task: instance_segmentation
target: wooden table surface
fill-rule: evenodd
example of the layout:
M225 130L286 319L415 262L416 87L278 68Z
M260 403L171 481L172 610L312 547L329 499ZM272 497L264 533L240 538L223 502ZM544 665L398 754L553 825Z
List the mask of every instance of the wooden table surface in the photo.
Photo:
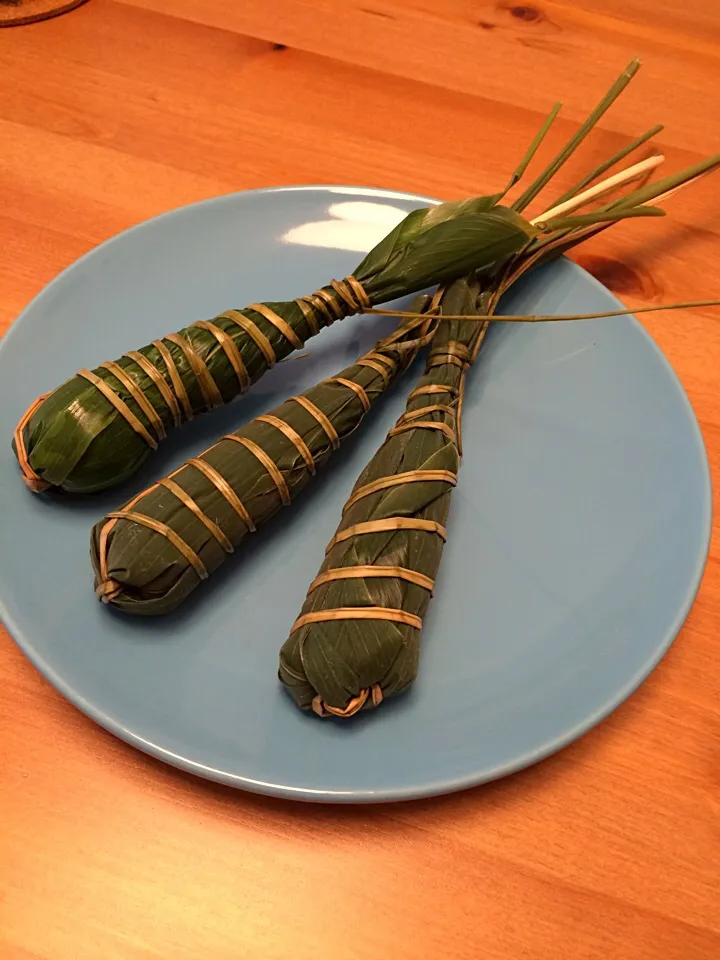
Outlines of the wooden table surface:
M676 644L647 682L601 726L551 759L498 783L437 800L358 809L303 806L246 795L171 770L114 739L61 699L4 635L0 642L0 960L266 960L367 960L415 958L681 960L720 958L720 541L717 523L707 571L697 602ZM583 155L583 165L661 119L668 127L658 139L673 169L720 149L720 7L715 0L499 0L94 0L53 21L0 31L0 326L7 327L33 294L82 253L127 226L181 204L246 187L309 182L363 183L451 198L497 188L555 98L567 104L552 140L559 144L634 54L647 64ZM718 296L719 176L668 202L667 221L616 227L577 257L630 305ZM702 425L716 484L720 481L720 316L705 311L648 317L647 324L680 377Z

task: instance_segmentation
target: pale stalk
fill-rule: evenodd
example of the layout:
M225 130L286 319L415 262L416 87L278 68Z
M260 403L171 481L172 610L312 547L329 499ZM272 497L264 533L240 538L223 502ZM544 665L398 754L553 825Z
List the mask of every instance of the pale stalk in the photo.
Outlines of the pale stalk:
M546 322L560 322L580 320L590 320L646 313L684 309L697 309L707 307L720 307L720 299L695 301L656 305L614 311L583 314L553 315L500 315L496 314L474 315L443 315L442 320L473 320L479 322L516 322L523 323ZM418 319L423 315L410 312L371 309L366 312L395 317Z
M595 199L628 182L654 169L664 162L665 158L663 155L654 155L627 168L609 177L605 180L544 212L544 213L530 220L531 225L537 225L583 206L591 200Z
M623 147L581 178L579 182L575 184L554 200L554 205L558 205L577 194L581 190L627 156L665 129L663 124L658 124Z

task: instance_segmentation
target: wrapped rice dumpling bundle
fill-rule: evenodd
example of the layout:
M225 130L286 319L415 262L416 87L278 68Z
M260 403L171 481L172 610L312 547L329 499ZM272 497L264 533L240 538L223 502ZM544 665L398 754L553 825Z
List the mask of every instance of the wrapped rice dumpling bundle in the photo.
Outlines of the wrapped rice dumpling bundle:
M428 319L407 320L398 330L346 369L246 424L129 501L122 509L108 514L92 529L91 550L97 596L123 612L156 616L173 610L238 547L245 537L292 500L343 441L356 428L399 371L405 368L425 341ZM430 297L420 297L416 305L419 310L431 307Z
M534 263L576 241L577 231L591 233L626 217L662 215L662 211L647 204L719 165L718 155L679 174L638 189L585 215L566 217L588 193L593 198L603 195L605 184L597 184L581 195L579 191L653 136L661 127L652 128L582 177L544 216L528 221L521 213L547 186L634 76L640 63L631 63L564 147L509 207L500 203L522 177L560 108L556 104L504 189L499 193L412 211L364 259L351 275L295 300L254 304L240 310L229 310L209 321L205 319L91 370L85 369L31 405L17 426L12 442L26 483L35 493L53 488L78 493L105 489L130 477L171 430L200 413L228 402L245 391L276 363L334 321L356 313L372 311L374 305L477 271L493 277L515 258L531 254ZM663 158L651 158L652 167Z
M545 221L535 226L520 214L550 181L638 71L639 62L630 64L564 148L511 206L500 205L508 190L521 179L560 108L556 105L503 191L491 196L477 197L413 211L368 254L349 277L291 301L255 303L241 310L229 310L208 321L200 321L91 370L85 369L31 405L17 426L12 442L26 483L35 493L54 488L75 493L103 490L130 477L172 429L201 413L228 402L244 392L271 367L335 320L370 310L375 305L475 271L495 270L544 234L547 243L583 221ZM660 129L655 127L585 176L563 199L573 194ZM637 205L634 210L604 211L599 217L603 223L654 211Z
M34 493L54 488L77 494L105 489L130 477L171 430L201 413L227 403L250 388L268 369L335 321L385 302L507 258L525 245L538 231L514 210L497 205L497 197L480 197L413 211L370 252L350 276L292 301L257 303L201 321L92 369L83 369L52 392L33 403L19 423L12 441L25 481Z
M618 219L660 210L643 206L649 200L660 200L720 165L718 155L679 173L637 188L591 213L568 218L563 214L635 175L633 169L575 195L560 197L554 208L533 222L550 229L482 279L455 280L442 294L440 318L424 376L408 398L407 409L362 474L353 491L319 573L310 586L304 606L280 652L279 677L299 706L325 716L348 717L406 689L417 675L421 621L429 602L446 535L445 525L461 453L460 423L464 382L501 295L525 272L558 256ZM525 199L552 176L555 160L524 195ZM512 321L582 319L586 317L504 317ZM558 157L569 155L569 144ZM587 185L587 176L576 189Z
M299 706L322 715L350 716L406 689L417 676L421 622L429 602L447 533L445 527L460 460L460 420L464 379L488 324L471 320L440 320L429 353L425 373L409 396L406 410L359 478L345 506L339 526L326 551L326 557L280 655L279 677ZM491 295L481 292L476 279L454 281L443 295L441 312L452 315L486 314L492 308Z

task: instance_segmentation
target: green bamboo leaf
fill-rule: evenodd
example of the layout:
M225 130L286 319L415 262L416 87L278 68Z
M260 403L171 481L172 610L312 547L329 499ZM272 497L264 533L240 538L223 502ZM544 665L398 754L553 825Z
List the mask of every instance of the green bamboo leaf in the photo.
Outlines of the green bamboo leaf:
M546 168L542 172L526 189L513 205L514 209L523 211L551 180L576 151L578 147L594 128L602 117L629 84L641 66L640 60L634 59L620 75L596 107L577 131Z
M334 283L298 300L252 305L188 327L122 357L118 361L71 378L30 409L17 428L12 442L27 484L35 491L52 488L74 493L102 490L128 478L141 466L164 436L185 420L235 398L258 380L275 361L281 361L330 322L385 301L474 272L498 295L522 272L543 262L617 220L638 216L660 216L662 211L645 204L720 166L720 154L680 172L634 190L597 211L557 218L544 225L542 234L519 213L555 175L630 81L640 65L634 60L563 149L509 209L499 204L505 192L414 210L365 257L353 273L364 294L347 284L339 291ZM656 132L655 127L588 173L578 184L580 188ZM510 186L522 175L558 111L555 106L511 178Z
M268 370L272 363L283 359L334 319L360 312L363 302L348 285L349 300L329 285L307 301L270 302L224 313L212 319L210 327L194 324L138 350L141 361L129 354L116 361L130 386L102 365L90 372L92 384L85 373L72 377L46 397L21 428L13 443L16 454L27 453L21 467L32 489L58 488L73 493L98 491L128 479L147 459L158 442L178 424L170 400L181 412L181 421L234 399ZM508 258L538 232L514 211L496 206L496 197L477 197L412 212L361 262L354 274L373 305L446 281L471 269L485 267ZM144 397L160 423L159 431L141 402Z
M451 359L465 352L469 357L482 334L480 325L472 319L440 320L434 337L426 371L408 400L406 412L398 423L411 428L390 434L360 475L319 573L320 582L312 585L300 616L311 619L292 630L280 653L279 677L299 706L325 715L328 711L347 715L374 704L373 693L379 691L384 699L403 692L413 681L418 671L420 630L415 626L382 617L387 610L422 619L432 592L411 579L413 575L434 580L442 554L443 538L431 529L403 529L402 521L446 525L453 485L449 479L457 474L460 458L457 437L459 401L466 368ZM485 313L491 296L483 294L473 278L452 283L442 298L442 315ZM369 485L403 480L407 474L421 478L365 491ZM355 619L357 610L379 615L374 619ZM388 575L363 575L367 567L377 574L388 568ZM383 529L396 523L400 518L400 528ZM345 578L354 569L361 575ZM377 525L357 531L358 525Z

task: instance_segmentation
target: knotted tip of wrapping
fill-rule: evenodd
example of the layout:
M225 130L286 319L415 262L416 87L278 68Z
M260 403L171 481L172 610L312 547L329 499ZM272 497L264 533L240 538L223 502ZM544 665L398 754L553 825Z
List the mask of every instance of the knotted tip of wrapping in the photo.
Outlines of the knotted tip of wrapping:
M334 716L344 718L352 717L366 705L369 697L373 708L379 706L383 699L382 689L379 684L375 684L370 688L363 688L359 694L350 701L345 708L337 708L324 703L319 695L314 698L312 704L313 711L320 717Z
M49 489L53 485L42 479L32 468L29 462L29 456L26 448L24 434L26 426L47 395L42 395L35 400L26 411L17 426L14 435L14 442L15 450L25 484L33 493L40 493Z
M116 580L109 578L99 583L95 590L96 597L103 603L109 603L120 595L123 591L123 586Z
M330 284L331 290L320 288L312 294L298 298L294 302L302 309L314 335L319 332L318 318L322 325L329 327L337 320L341 320L348 315L367 311L372 308L372 302L361 283L354 276L350 275L339 281L333 279Z
M24 482L28 489L34 493L41 493L46 491L52 487L52 484L46 481L41 478L25 465L21 464L22 476Z

